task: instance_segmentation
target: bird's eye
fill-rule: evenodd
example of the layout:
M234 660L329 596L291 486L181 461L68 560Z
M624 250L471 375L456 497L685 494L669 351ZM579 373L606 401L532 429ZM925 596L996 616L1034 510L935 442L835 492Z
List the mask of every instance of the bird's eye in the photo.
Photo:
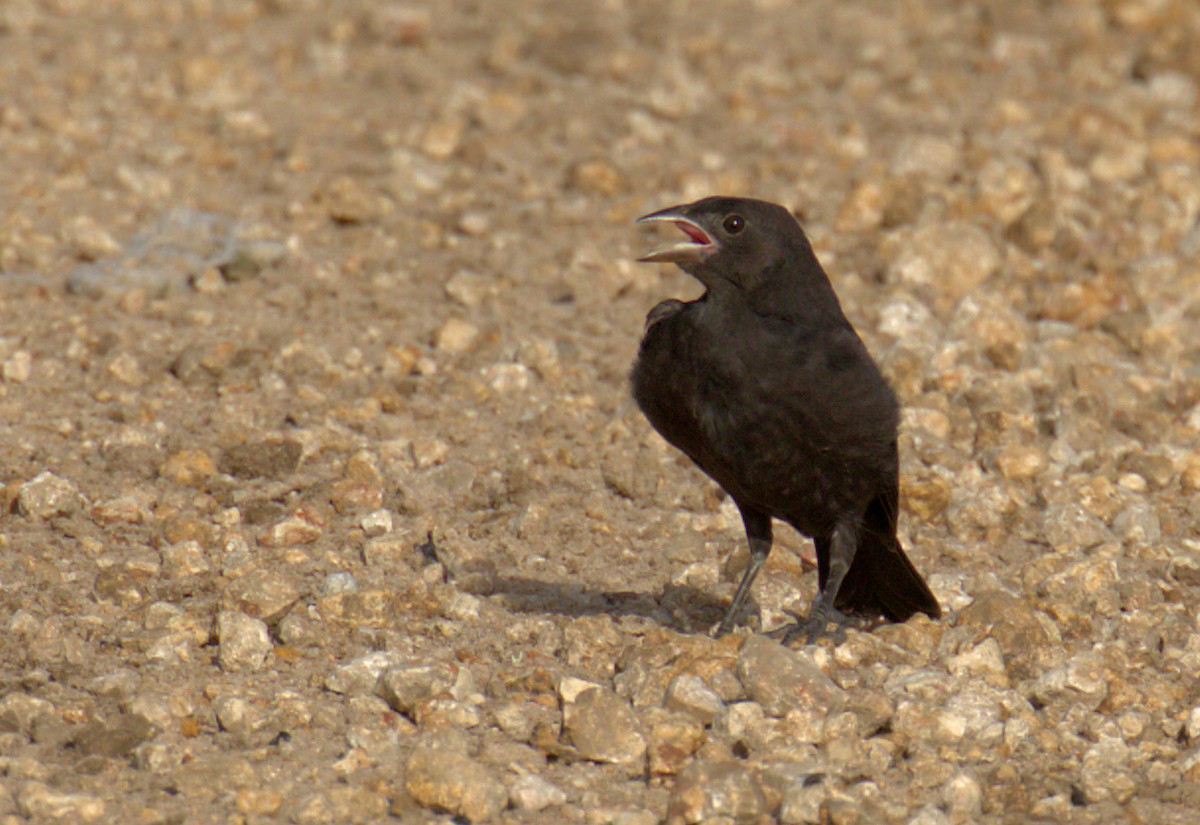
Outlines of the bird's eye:
M737 234L743 230L745 226L745 220L741 215L733 214L725 218L723 225L725 232L731 235Z

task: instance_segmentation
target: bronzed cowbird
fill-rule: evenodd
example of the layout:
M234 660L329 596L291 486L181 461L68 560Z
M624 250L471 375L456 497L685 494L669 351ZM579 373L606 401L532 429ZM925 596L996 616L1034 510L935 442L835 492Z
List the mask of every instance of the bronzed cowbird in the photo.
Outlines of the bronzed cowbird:
M939 604L902 549L896 535L898 494L898 400L849 321L801 226L786 208L757 199L711 197L644 216L640 221L673 223L688 237L643 256L641 262L673 262L704 285L705 293L695 301L666 300L651 309L631 378L633 397L654 428L729 493L741 513L750 548L749 563L716 633L730 632L772 547L772 519L783 520L814 541L818 564L818 592L806 619L788 633L804 633L809 642L824 633L830 620L841 626L852 616L903 621L919 611L938 618Z

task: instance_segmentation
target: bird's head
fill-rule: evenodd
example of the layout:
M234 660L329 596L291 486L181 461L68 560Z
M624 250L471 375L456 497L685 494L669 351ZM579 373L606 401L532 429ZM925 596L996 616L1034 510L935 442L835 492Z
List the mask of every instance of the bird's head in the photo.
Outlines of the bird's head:
M659 247L638 259L642 262L673 262L711 289L720 289L729 284L744 289L750 289L762 283L781 263L790 259L811 257L812 253L806 237L793 215L784 207L760 200L715 196L684 205L668 208L639 218L637 222L671 222L683 231L687 239Z

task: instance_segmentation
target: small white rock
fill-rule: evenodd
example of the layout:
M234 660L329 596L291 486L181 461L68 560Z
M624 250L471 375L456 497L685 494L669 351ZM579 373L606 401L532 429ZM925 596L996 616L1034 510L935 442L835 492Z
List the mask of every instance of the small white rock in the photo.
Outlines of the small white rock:
M509 791L510 804L516 809L537 812L552 806L565 804L567 800L567 794L561 789L544 779L534 774L527 774L517 778L510 786Z
M464 270L457 273L446 282L444 290L448 298L465 307L474 307L482 303L488 292L489 282L486 278L469 271Z
M515 363L503 363L488 366L483 369L484 378L492 389L498 392L522 391L528 388L530 382L531 370L523 364Z
M83 501L78 489L72 482L56 475L49 471L44 471L29 482L19 485L17 493L17 508L19 513L27 518L44 520L60 516L69 515L79 509Z
M565 704L573 703L580 694L587 690L601 687L597 683L569 676L564 678L559 682L558 690L561 701Z
M391 533L393 529L393 516L388 510L379 509L364 516L360 523L365 535L372 538Z

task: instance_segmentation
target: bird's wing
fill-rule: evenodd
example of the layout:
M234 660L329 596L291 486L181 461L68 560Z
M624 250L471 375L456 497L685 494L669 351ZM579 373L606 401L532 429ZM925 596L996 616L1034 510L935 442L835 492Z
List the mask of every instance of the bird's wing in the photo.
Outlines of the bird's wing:
M805 503L817 514L841 511L856 499L862 507L875 492L870 487L879 483L879 473L893 463L897 412L893 394L856 334L848 327L814 332L777 324L749 331L718 353L708 353L693 412L701 426L707 455L691 457L736 496L779 515Z

